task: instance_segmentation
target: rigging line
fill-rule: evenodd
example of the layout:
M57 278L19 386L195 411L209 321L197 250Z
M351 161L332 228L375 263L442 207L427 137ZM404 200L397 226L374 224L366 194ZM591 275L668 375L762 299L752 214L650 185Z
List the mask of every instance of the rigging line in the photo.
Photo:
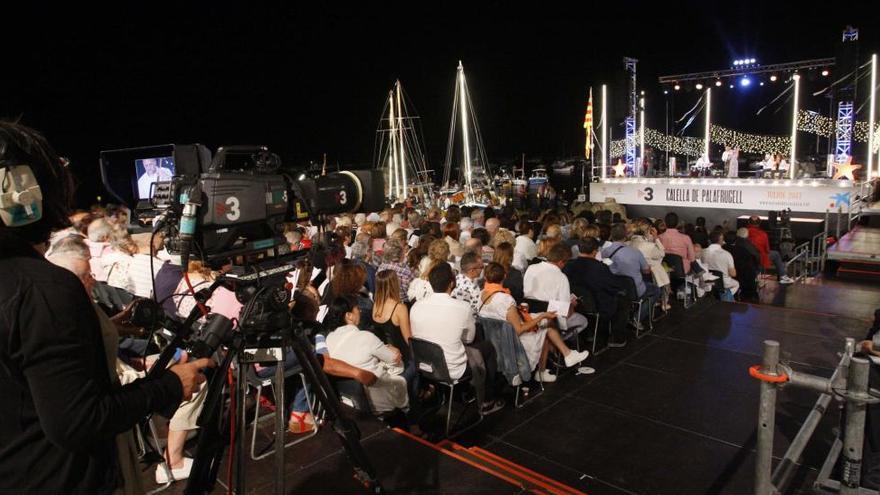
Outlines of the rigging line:
M679 123L680 123L684 120L693 112L699 107L703 104L704 96L700 96L700 97L693 107L682 115L683 116L674 122Z
M756 113L756 115L760 115L765 109L787 94L788 92L792 91L793 86L788 85L775 98L765 105L759 109Z

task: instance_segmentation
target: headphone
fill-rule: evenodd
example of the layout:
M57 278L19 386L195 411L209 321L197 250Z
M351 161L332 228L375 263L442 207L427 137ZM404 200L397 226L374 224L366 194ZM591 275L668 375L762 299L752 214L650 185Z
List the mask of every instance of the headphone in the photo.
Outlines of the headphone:
M36 222L42 218L43 211L42 200L42 191L30 166L25 164L11 165L5 162L3 158L6 153L7 144L0 138L0 220L6 227L19 227Z

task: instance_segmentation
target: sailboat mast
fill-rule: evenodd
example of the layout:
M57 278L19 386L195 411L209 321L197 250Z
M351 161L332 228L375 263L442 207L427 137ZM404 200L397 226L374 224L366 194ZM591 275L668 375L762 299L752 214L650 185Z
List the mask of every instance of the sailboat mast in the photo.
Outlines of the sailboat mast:
M401 173L403 198L405 200L408 191L407 176L407 166L405 158L404 141L403 119L401 99L401 86L399 80L395 84L396 91L398 126L399 140L398 138L399 158L399 164Z
M393 91L389 91L389 104L390 110L389 119L391 127L390 132L390 142L391 168L390 175L391 179L390 196L399 196L399 191L398 174L397 170L398 166L397 157L397 122L395 116L395 104Z
M466 179L467 189L470 195L473 195L472 182L472 178L470 150L470 140L468 128L468 114L466 88L463 66L460 60L458 68L460 106L463 136L463 151L465 163Z

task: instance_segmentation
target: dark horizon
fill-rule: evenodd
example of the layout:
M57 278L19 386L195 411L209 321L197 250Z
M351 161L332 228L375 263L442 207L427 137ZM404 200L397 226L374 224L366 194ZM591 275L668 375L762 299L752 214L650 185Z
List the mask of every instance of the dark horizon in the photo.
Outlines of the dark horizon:
M81 184L80 202L92 201L101 190L96 174L100 150L168 143L204 143L213 149L224 144L267 144L288 164L303 166L327 153L329 164L370 164L384 97L395 80L400 79L421 118L430 166L438 171L444 159L456 64L463 60L490 162L521 155L553 157L579 155L583 148L582 122L588 87L623 83L622 56L637 57L639 86L660 109L649 113L649 124L662 129L664 119L658 75L724 68L736 57L754 56L763 64L832 56L841 31L849 23L860 29L862 59L877 48L880 35L870 23L869 4L856 2L780 4L742 3L719 8L695 2L577 8L515 9L497 0L479 5L445 3L416 12L400 4L316 8L303 6L170 8L131 6L89 12L80 7L51 21L26 13L12 27L6 39L20 45L8 49L0 118L18 118L45 133L61 154L70 157ZM739 126L743 117L730 110L719 113L720 125ZM761 96L745 105L737 95L727 105L732 108L750 107L773 98ZM773 129L772 117L769 125L757 123L755 128Z

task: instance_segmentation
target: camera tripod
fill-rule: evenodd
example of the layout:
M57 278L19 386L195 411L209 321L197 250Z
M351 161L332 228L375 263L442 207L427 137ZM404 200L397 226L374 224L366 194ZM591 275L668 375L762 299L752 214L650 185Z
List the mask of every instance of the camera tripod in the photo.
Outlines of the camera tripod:
M165 369L176 349L187 344L201 351L202 357L213 354L222 343L227 349L221 363L210 378L205 402L197 423L201 430L191 472L184 493L194 495L209 493L213 488L230 440L228 433L233 426L229 409L225 407L227 396L233 392L224 385L231 365L235 359L236 383L234 407L236 422L234 426L237 437L231 459L235 476L235 493L246 494L244 434L248 425L245 412L247 391L246 370L255 360L248 357L245 350L260 349L274 352L276 365L275 374L276 407L283 411L285 402L284 393L284 351L288 348L292 349L312 390L323 407L328 421L339 437L349 460L353 465L355 477L371 493L382 493L375 471L360 442L360 432L355 422L344 414L342 407L307 337L309 332L322 329L319 323L296 320L287 313L285 304L272 299L273 292L263 285L244 307L239 331L229 331L222 334L209 332L198 339L191 339L192 326L200 313L199 306L195 307L183 323L176 323L163 318L163 324L173 327L175 335L170 344L165 348L151 371ZM274 494L284 494L284 434L286 427L284 415L278 412L275 416L274 463ZM198 291L194 297L203 305L216 288L224 284L222 276L208 288ZM261 311L253 318L255 306L269 311Z

